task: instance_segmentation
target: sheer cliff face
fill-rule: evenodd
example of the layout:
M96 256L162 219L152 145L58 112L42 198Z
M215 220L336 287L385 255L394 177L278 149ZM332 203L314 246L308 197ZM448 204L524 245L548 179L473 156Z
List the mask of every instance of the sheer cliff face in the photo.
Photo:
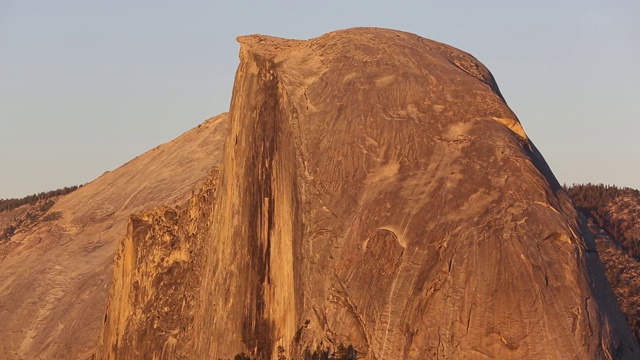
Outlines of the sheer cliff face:
M305 348L351 344L367 359L612 359L636 359L640 352L616 306L588 232L541 157L502 98L489 71L473 57L454 48L407 33L365 28L334 32L305 42L256 35L239 38L241 50L230 113L230 127L213 202L197 204L211 213L206 219L176 221L175 228L208 226L198 238L203 247L198 301L191 305L185 333L150 350L140 345L134 350L164 356L164 346L194 349L184 357L203 359L231 358L241 351L261 359L275 358L279 347L285 348L289 358L298 358ZM121 329L136 323L128 314L119 325ZM105 348L124 347L124 342L106 341ZM157 272L137 281L150 285ZM116 310L109 310L106 322L120 315ZM143 237L157 230L144 225ZM140 302L127 304L129 315ZM162 278L172 276L161 266ZM136 232L135 223L125 242ZM112 329L102 338L114 338Z
M203 306L196 321L198 357L229 357L246 350L261 358L275 357L278 345L295 355L315 343L351 343L368 358L386 359L417 358L546 358L569 359L631 358L639 356L638 347L619 314L586 229L511 110L506 106L489 71L472 56L450 47L406 33L377 29L354 29L332 33L307 41L292 41L257 35L239 38L241 53L230 114L231 129L222 165L202 293Z

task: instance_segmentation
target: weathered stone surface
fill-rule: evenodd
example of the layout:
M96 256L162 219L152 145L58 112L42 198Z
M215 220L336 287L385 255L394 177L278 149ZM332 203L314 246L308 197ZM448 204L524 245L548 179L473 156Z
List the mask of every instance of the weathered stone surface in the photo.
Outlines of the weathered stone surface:
M637 359L640 351L617 307L587 228L502 97L489 71L472 56L443 44L398 31L364 28L334 32L305 42L256 35L239 38L241 50L230 113L230 129L218 174L214 171L204 187L184 207L162 207L133 217L119 248L99 358L157 358L228 359L243 351L258 359L277 358L279 346L289 358L299 358L305 349L352 343L364 359Z
M126 235L127 221L131 214L163 204L168 206L188 201L195 186L205 180L213 166L219 164L223 141L227 131L227 116L224 114L209 120L178 138L147 152L68 195L56 199L56 203L34 222L16 232L10 239L0 242L0 359L84 359L92 356L97 345L113 273L113 259L119 239ZM8 226L28 213L28 206L1 214L0 225Z
M335 32L304 42L257 35L241 37L240 61L230 113L231 129L222 163L207 253L200 308L195 317L195 358L228 358L244 350L259 358L275 358L277 346L285 347L290 357L299 355L305 347L319 344L352 343L364 358L373 359L636 359L640 352L616 306L589 233L545 163L502 98L489 71L473 57L454 48L407 33L388 30L361 28Z
M111 289L97 358L122 359L186 359L193 358L192 348L194 313L201 281L204 258L202 240L209 235L210 204L215 193L218 171L215 167L200 190L182 207L170 207L164 206L132 216L129 221L127 234L119 244L114 271L114 282Z

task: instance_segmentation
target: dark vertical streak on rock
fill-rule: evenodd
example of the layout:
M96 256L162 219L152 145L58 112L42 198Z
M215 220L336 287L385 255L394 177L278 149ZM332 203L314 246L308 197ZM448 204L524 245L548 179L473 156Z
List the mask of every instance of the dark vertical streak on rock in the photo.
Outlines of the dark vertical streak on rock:
M245 188L245 192L249 197L248 209L249 225L247 239L237 239L245 242L250 255L247 273L249 278L246 299L249 309L243 320L243 341L248 349L255 350L255 355L262 360L270 357L273 347L272 325L267 315L265 286L271 282L269 275L271 256L271 234L274 227L274 213L275 201L273 193L274 159L277 149L279 128L277 116L278 110L277 80L273 73L272 63L263 59L255 58L259 69L258 76L260 87L264 95L262 103L258 105L257 117L255 120L253 138L257 142L245 150L251 152L248 158Z

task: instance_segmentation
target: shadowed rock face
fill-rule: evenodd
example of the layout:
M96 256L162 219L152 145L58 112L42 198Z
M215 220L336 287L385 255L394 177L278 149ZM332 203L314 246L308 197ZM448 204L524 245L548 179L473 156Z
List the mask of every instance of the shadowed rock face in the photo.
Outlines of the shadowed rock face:
M126 315L117 326L105 326L103 355L153 353L159 358L227 359L242 351L261 359L276 358L278 346L285 349L289 358L297 358L306 347L352 344L366 359L636 359L640 351L620 314L585 225L503 99L489 71L473 57L454 48L407 33L370 27L335 32L305 42L255 35L239 38L241 50L230 113L230 129L212 202L199 202L168 220L159 209L154 220L132 225L125 241L153 242L152 234L167 238L161 227L174 226L174 233L207 226L195 240L203 256L194 266L201 279L183 332L150 349L147 343L113 341L127 328L153 329ZM132 299L133 290L112 291L111 304L128 303L129 315L141 303ZM139 275L138 284L152 284L155 277L171 282L167 266L159 266L159 274ZM116 275L126 273L127 260L141 257L125 255L116 266ZM211 215L199 220L185 215L199 208ZM116 310L107 311L107 324L122 315ZM154 254L146 256L154 264L165 264ZM182 289L191 294L194 287L185 285Z

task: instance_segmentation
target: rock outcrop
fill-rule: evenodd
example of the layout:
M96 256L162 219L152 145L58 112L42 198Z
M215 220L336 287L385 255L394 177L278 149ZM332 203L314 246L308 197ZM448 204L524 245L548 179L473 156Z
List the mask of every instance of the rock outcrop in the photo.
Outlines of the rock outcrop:
M455 48L403 32L368 27L334 32L305 42L258 35L240 37L240 60L230 112L230 129L219 171L208 183L215 195L195 199L183 209L162 208L133 219L120 248L109 310L106 315L101 357L117 358L119 354L147 354L156 358L226 359L243 352L259 359L300 357L305 349L350 344L367 359L638 359L640 350L617 307L588 229L506 103L489 71L473 57ZM184 292L185 305L178 306L177 299L164 300L166 293ZM192 269L199 282L190 277L179 283L186 269ZM166 313L186 308L182 321ZM187 248L203 253L199 260L185 253ZM170 249L175 238L184 243Z
M207 121L176 139L151 150L68 195L4 213L0 217L0 230L8 226L15 226L10 238L0 240L0 359L89 359L96 350L113 275L113 261L119 241L126 233L129 215L161 205L171 206L188 202L194 189L200 188L214 166L219 163L228 122L227 114L223 114Z
M191 351L192 346L194 317L202 276L203 264L203 239L207 239L209 232L210 205L215 192L218 171L216 166L199 192L193 194L189 202L181 207L164 206L132 216L129 221L127 234L120 243L116 257L114 277L98 354L97 358L128 359L148 358L153 359L186 359L194 357Z
M231 111L231 141L223 162L203 293L204 308L198 323L199 356L230 356L241 350L253 351L260 358L275 357L277 344L295 352L313 341L349 342L370 358L459 358L481 356L496 358L594 358L638 356L637 348L615 308L591 241L545 164L502 99L489 72L477 60L457 50L404 33L369 29L333 33L304 43L257 36L241 38L241 59ZM308 318L310 322L299 337L295 334Z

